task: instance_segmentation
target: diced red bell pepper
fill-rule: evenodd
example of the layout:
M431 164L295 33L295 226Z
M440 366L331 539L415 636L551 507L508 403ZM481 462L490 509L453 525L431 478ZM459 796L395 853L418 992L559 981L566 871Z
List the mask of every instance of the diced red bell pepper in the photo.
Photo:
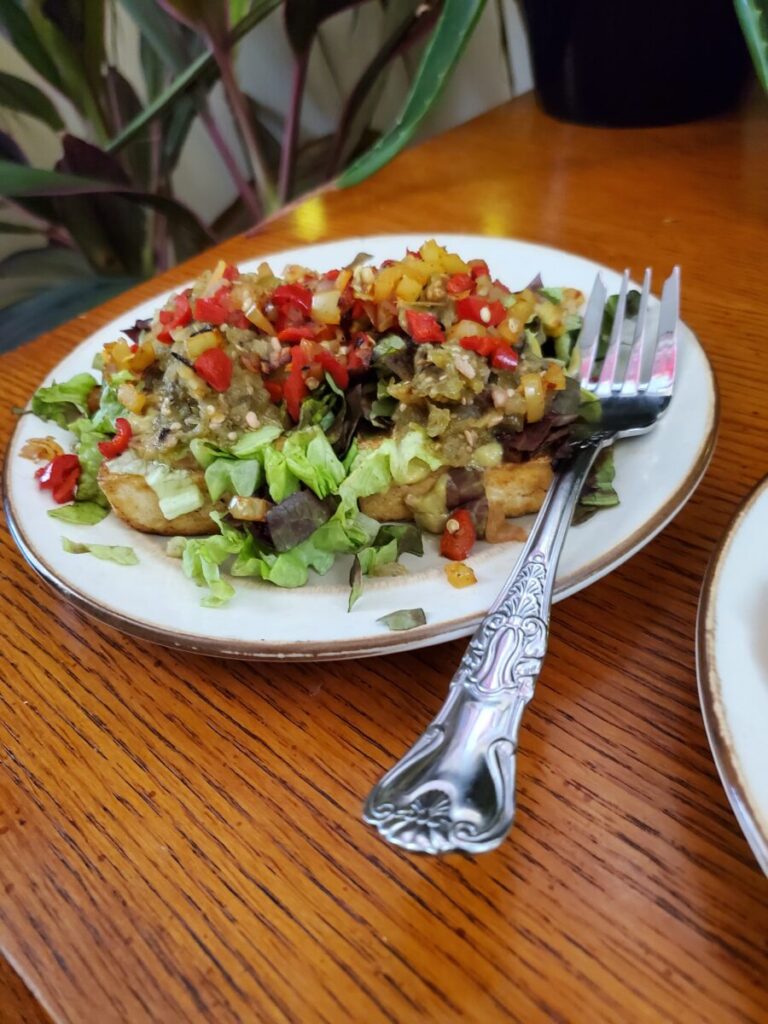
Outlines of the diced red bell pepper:
M473 335L460 338L459 344L464 348L468 350L473 351L486 358L493 355L499 345L500 339L496 337Z
M374 342L370 334L363 332L359 332L354 338L349 347L347 357L347 369L351 373L367 369L370 365L372 357Z
M494 368L500 370L515 370L519 361L519 356L517 352L508 345L499 341L493 353L491 362Z
M282 381L265 379L263 382L265 388L270 396L271 401L275 404L279 404L283 399L284 386Z
M476 539L476 530L471 514L465 509L457 509L450 514L440 544L440 552L444 557L456 561L463 561L470 553Z
M307 396L309 389L301 371L309 364L309 358L301 346L297 345L291 352L291 370L284 384L283 393L287 409L294 422L298 422L300 415L300 409L302 401Z
M435 317L431 313L411 310L406 310L406 319L408 330L415 343L443 343L445 339L445 333Z
M132 430L129 421L122 417L118 417L115 421L116 435L109 440L99 442L97 446L102 455L107 459L111 459L123 453L127 448L132 436Z
M473 278L470 274L464 273L456 273L450 277L446 285L446 289L449 294L458 294L462 292L471 290L474 283Z
M316 357L320 364L330 375L339 388L346 389L349 383L349 376L348 369L329 351L321 347L318 352Z
M280 284L272 294L272 300L275 305L282 308L287 312L293 307L299 310L307 317L311 315L312 293L308 288L299 284Z
M325 279L333 281L338 277L341 271L338 269L334 269L326 272L323 276Z
M157 334L157 340L165 344L172 344L173 340L171 332L177 328L188 325L192 319L192 311L189 300L189 290L174 297L174 308L170 310L161 310L158 317L164 329Z
M196 373L203 379L215 390L221 393L226 391L231 384L233 369L233 363L229 356L220 348L214 347L206 350L195 360L193 365Z
M228 264L225 268L223 272L223 277L230 282L235 280L239 276L239 272L238 268L234 265Z
M305 325L301 326L289 326L280 331L277 336L279 341L291 344L297 343L304 339L312 339L316 336L317 328L311 325Z
M471 320L486 326L496 326L505 318L506 312L505 308L499 300L489 301L481 296L471 295L457 301L456 306L456 313L459 320Z
M227 322L230 326L244 330L249 330L253 331L254 325L248 319L242 310L237 309L232 311L229 315Z
M356 321L361 321L369 318L364 304L362 300L355 299L352 303L350 311L352 319Z
M56 457L35 472L35 476L38 480L41 489L51 489L54 500L61 505L73 499L81 471L79 459L73 454L63 454Z
M469 261L470 270L472 277L476 279L481 276L489 276L489 269L485 260L479 259Z
M198 321L215 325L222 325L228 323L232 312L229 302L229 285L223 285L211 296L201 297L196 300L194 306L194 318Z

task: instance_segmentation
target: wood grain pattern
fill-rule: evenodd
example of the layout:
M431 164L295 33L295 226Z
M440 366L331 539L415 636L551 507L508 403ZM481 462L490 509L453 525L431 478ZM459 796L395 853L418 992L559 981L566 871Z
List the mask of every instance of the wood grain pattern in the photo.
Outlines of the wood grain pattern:
M617 267L684 266L684 315L706 346L722 390L722 428L712 468L692 501L654 542L614 574L554 608L550 656L523 725L518 769L519 807L516 829L501 850L479 858L419 859L388 847L360 821L361 800L437 709L463 643L384 658L318 666L221 663L131 641L67 608L26 566L5 533L0 558L3 603L0 696L0 947L56 1024L90 1022L461 1021L763 1022L767 1019L768 883L756 866L720 788L698 710L694 665L694 626L700 583L709 556L739 501L768 467L765 282L768 278L768 118L764 104L739 116L661 130L609 131L557 124L523 98L404 155L355 191L312 197L249 238L232 239L219 252L234 260L305 242L368 232L458 230L510 235L571 249ZM40 377L86 334L141 298L190 276L212 261L209 253L0 360L4 383L3 438L13 426L8 406L25 402Z

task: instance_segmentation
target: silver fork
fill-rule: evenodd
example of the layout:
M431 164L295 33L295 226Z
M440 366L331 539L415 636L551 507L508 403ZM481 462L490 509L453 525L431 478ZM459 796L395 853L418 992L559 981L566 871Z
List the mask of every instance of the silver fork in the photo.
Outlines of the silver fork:
M581 490L598 453L619 439L649 432L671 401L675 375L680 275L677 266L664 284L655 344L647 342L647 315L652 271L646 270L633 340L624 372L619 375L629 273L623 275L609 344L598 380L592 379L607 291L599 274L587 305L580 338L580 383L601 398L601 415L598 423L580 425L574 437L571 456L559 469L523 551L504 588L474 634L452 682L444 706L420 738L373 789L365 805L364 816L387 840L409 850L436 854L458 849L476 854L498 847L511 827L515 811L515 759L518 730L525 706L531 700L546 651L552 594L559 558Z

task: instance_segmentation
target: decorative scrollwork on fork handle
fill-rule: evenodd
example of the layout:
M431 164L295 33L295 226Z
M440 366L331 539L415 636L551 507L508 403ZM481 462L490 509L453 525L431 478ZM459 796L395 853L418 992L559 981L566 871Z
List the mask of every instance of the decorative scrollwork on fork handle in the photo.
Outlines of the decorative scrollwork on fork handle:
M598 451L611 441L609 437L594 437L581 445L568 465L558 473L521 556L494 605L478 627L453 678L445 704L420 739L373 789L365 805L364 820L377 827L386 839L409 850L436 854L456 850L478 853L498 847L512 825L515 809L515 758L518 731L524 709L532 696L547 648L549 614L557 564L578 497Z

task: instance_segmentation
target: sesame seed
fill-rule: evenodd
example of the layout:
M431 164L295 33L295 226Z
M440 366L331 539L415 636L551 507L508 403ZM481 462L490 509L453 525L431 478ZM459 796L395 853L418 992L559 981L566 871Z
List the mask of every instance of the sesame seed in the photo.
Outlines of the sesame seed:
M210 404L206 406L206 412L207 412L209 416L213 416L216 411L215 406L214 406Z
M230 431L227 436L229 441L236 441L237 439L237 433L234 431Z
M246 415L245 420L248 426L255 430L259 426L260 422L258 417L255 412L251 410Z
M489 324L491 319L491 314L490 309L486 306L481 308L479 315L481 319L484 324Z
M449 534L455 534L460 530L460 525L458 521L452 518L447 520L445 528Z

